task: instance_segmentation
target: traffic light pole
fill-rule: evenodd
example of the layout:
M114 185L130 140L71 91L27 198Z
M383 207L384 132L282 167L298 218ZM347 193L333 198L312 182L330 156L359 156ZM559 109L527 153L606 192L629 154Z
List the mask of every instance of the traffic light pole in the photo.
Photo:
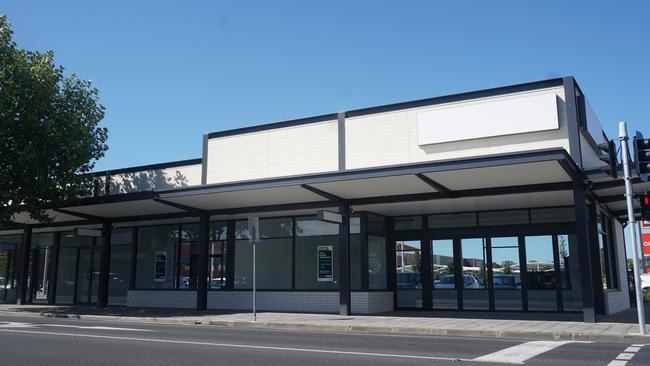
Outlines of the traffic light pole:
M630 230L631 243L633 255L633 269L637 310L640 335L646 335L644 306L643 302L640 273L637 237L636 228L636 223L633 203L634 195L632 187L630 167L628 147L628 139L626 122L619 122L619 135L622 152L622 157L624 172L628 218L628 226Z

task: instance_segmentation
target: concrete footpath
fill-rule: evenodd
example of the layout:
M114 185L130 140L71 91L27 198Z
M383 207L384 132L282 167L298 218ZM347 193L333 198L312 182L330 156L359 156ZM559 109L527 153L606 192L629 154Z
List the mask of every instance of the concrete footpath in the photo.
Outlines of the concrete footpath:
M331 314L319 314L259 312L255 323L250 312L218 312L214 311L200 312L190 310L111 307L104 309L88 306L6 305L0 305L0 315L56 317L89 320L134 322L146 323L198 325L211 325L249 328L318 331L406 334L542 340L571 340L609 342L650 343L650 336L641 336L636 321L636 310L632 309L612 316L601 318L600 322L595 324L583 323L578 314L531 313L431 312L395 312L379 315L364 315L342 316ZM650 307L646 307L646 313L650 313ZM650 327L646 327L650 335Z

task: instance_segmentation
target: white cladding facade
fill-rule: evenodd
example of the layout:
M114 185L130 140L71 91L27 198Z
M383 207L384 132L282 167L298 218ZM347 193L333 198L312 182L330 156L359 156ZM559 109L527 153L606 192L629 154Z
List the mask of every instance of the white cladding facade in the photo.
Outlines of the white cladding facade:
M206 184L224 183L307 174L445 160L554 148L563 148L573 156L581 155L585 161L585 169L604 165L589 140L595 141L582 136L581 151L571 151L563 86L559 86L508 94L373 113L357 115L353 112L339 123L335 120L302 124L287 127L261 126L257 131L213 136L207 139L205 159ZM590 132L598 130L600 125L589 106ZM339 164L340 154L344 154L344 164ZM588 131L582 131L581 135L589 135Z

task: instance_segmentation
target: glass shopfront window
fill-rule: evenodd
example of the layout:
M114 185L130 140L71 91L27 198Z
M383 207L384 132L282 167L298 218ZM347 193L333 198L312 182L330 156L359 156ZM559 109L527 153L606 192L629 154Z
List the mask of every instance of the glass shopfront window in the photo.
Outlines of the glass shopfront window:
M111 244L110 263L109 284L108 303L111 305L126 305L127 299L127 294L130 278L130 261L133 233L132 228L119 228L113 230L111 234Z
M431 241L431 273L433 288L433 292L432 296L434 309L457 309L457 300L456 281L454 263L455 254L454 251L454 241L451 239L444 239L440 240L435 240Z
M487 242L485 238L462 238L461 243L463 274L463 309L468 310L485 310L489 309L489 294L487 288L488 279L487 276Z
M166 226L144 227L139 228L138 248L136 262L137 262L136 273L136 289L173 289L177 288L176 267L178 256L179 225L168 225Z
M54 233L41 233L37 234L33 234L32 238L30 258L30 265L28 283L30 293L28 297L32 301L36 303L42 303L47 301L50 277L49 278L52 261L52 250L54 238Z
M521 291L522 287L521 278L518 237L493 237L491 240L492 264L492 284L494 291L494 302L496 310L522 310L522 300Z
M582 294L580 278L582 274L580 269L578 241L575 235L558 235L558 242L560 275L562 292L563 307L564 311L582 311Z
M296 246L295 251L296 255L295 266L295 289L325 289L336 290L339 286L338 282L339 278L338 270L339 242L339 225L319 221L312 217L296 218ZM330 256L329 260L324 258L325 255ZM327 274L331 272L331 276Z
M408 308L423 308L422 277L421 241L395 241L396 259L396 277L397 299L397 307Z
M256 246L256 285L258 289L267 289L284 290L292 288L292 242L293 230L291 218L274 218L270 219L260 219L260 236L263 242ZM236 289L252 289L252 246L248 241L248 225L246 220L236 221L236 237L234 285Z
M20 255L20 248L22 244L22 235L12 235L8 236L0 236L0 303L16 303L16 295L19 259Z
M210 224L210 231L208 265L208 289L222 289L226 287L226 275L227 235L228 231L226 222L216 222Z
M387 288L387 254L386 231L386 221L384 217L378 215L368 214L367 220L368 226L368 282L369 289L380 290Z
M553 236L549 235L542 236L525 236L526 266L526 282L528 301L528 309L532 310L553 311L557 310L557 290L558 286L557 282L558 276L555 269L556 265L554 258L553 240Z

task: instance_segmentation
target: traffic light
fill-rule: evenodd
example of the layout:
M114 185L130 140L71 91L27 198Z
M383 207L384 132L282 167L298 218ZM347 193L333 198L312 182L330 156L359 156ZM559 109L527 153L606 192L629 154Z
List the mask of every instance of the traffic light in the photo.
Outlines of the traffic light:
M606 173L616 180L617 176L618 162L617 157L616 146L613 140L610 140L603 134L606 142L599 144L598 146L601 151L600 160L607 163Z
M637 131L634 140L634 146L635 166L636 172L640 179L644 182L648 180L648 174L650 174L650 139L645 139L641 133Z
M646 221L650 221L650 195L646 193L646 194L641 195L641 220Z

